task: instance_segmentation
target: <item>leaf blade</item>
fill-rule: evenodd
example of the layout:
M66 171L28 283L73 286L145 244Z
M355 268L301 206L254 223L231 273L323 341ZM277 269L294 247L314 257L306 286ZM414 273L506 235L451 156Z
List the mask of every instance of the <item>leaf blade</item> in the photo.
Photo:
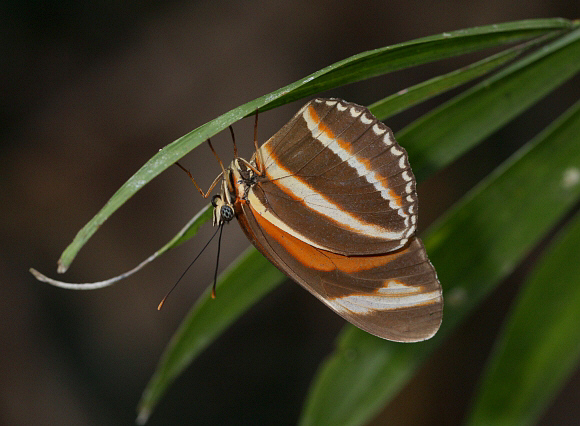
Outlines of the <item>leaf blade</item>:
M523 51L528 48L528 43L525 45L519 45L506 50L477 62L453 71L449 73L432 78L375 102L368 107L379 120L384 120L387 118L446 91L461 85L485 74L513 59Z
M135 267L130 270L111 278L102 281L85 283L73 283L56 280L49 277L39 272L35 268L30 268L29 271L39 281L48 283L57 287L75 290L93 290L108 287L134 274L156 259L167 251L178 246L195 235L201 226L206 222L212 218L213 206L209 203L197 213L174 237L163 246Z
M161 359L155 373L145 390L138 406L138 424L144 424L155 406L167 388L187 365L242 313L246 311L256 300L286 279L285 275L275 268L269 268L270 262L252 247L244 252L236 261L221 274L218 284L218 298L212 299L209 287L192 308L172 338ZM221 291L225 284L227 291Z
M527 39L554 31L563 31L573 26L570 21L557 18L508 23L452 32L450 37L444 34L420 39L359 54L338 62L280 89L238 107L201 126L166 146L156 154L118 189L105 205L77 234L61 255L57 269L58 273L65 273L78 252L99 227L123 204L146 184L208 138L218 133L231 124L259 109L264 111L321 91L406 67L485 48ZM445 51L445 44L454 46ZM422 45L424 49L416 49Z
M535 424L552 399L553 395L564 385L564 381L572 374L580 359L580 264L578 260L578 242L580 238L580 215L577 214L572 223L568 224L542 258L519 296L490 360L467 424L472 425L501 424Z
M580 30L575 30L551 43L480 83L420 118L399 132L398 140L408 151L418 180L422 180L428 175L445 166L479 142L493 133L577 73L580 69Z
M417 39L358 54L323 69L323 75L313 74L307 78L309 83L295 88L282 99L274 101L268 108L273 107L339 86L352 83L363 79L422 64L507 43L520 41L535 37L551 31L571 28L575 24L557 17L543 20L527 20L470 28ZM386 60L387 64L381 62Z

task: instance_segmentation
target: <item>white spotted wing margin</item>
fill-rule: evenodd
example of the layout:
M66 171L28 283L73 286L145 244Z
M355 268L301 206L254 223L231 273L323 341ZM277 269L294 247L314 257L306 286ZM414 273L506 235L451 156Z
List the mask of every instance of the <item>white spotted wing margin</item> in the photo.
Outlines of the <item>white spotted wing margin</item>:
M402 342L413 342L429 339L438 329L442 319L443 297L435 270L429 261L422 242L415 235L417 220L417 205L416 184L405 151L395 140L392 132L364 107L337 99L315 99L307 104L278 132L260 148L265 167L265 175L256 178L244 192L236 195L235 210L242 229L257 248L280 269L303 286L341 316L361 329L385 339ZM243 174L249 173L245 165L241 165Z

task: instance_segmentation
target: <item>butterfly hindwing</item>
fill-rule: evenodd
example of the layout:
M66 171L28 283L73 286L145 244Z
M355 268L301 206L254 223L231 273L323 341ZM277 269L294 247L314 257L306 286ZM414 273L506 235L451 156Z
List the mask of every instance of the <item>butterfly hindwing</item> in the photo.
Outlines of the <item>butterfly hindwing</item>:
M316 248L281 230L254 212L250 204L241 201L236 207L240 223L248 237L261 252L281 270L304 287L342 317L365 331L386 339L404 342L422 341L430 337L438 330L442 316L442 300L441 289L433 267L427 258L423 245L418 237L413 237L404 248L386 254L369 256L345 256Z

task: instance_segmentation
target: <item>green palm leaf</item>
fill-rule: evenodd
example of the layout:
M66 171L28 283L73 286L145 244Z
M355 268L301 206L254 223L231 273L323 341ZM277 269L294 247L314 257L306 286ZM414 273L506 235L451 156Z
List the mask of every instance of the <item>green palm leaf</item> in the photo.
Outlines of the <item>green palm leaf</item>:
M580 234L580 215L576 214L575 220L562 230L521 292L503 333L496 343L496 349L490 362L468 424L473 425L490 425L535 424L542 413L576 368L580 359L580 265L578 261ZM568 172L561 184L568 185L579 179L578 170Z
M253 113L258 109L263 111L319 92L396 70L453 56L566 30L571 26L571 22L561 19L523 21L464 30L428 37L359 54L329 66L298 81L236 108L201 126L162 149L132 176L111 198L107 203L78 233L59 259L59 272L65 272L78 252L86 242L111 214L146 184L208 138L220 132L236 121Z
M429 255L437 269L447 300L442 328L432 340L416 344L399 344L381 340L348 325L339 337L336 349L320 368L309 392L301 419L302 424L365 424L404 386L417 368L442 341L523 258L580 198L580 184L563 185L564 175L574 176L574 170L580 170L580 107L576 105L487 177L434 225L424 237ZM106 219L144 185L209 137L258 109L264 110L329 89L408 67L511 43L511 47L451 73L435 77L377 102L370 107L381 120L455 87L479 78L477 83L400 131L396 138L407 150L415 174L420 182L448 165L576 74L580 68L580 31L577 24L559 18L516 22L464 30L424 38L359 54L318 71L303 79L239 107L201 126L161 150L119 189L104 207L78 234L59 260L59 273L66 270L82 246ZM236 319L286 278L251 247L219 277L219 301L211 301L207 291L196 303L172 339L139 404L139 421L144 422L177 375ZM206 208L171 241L156 253L155 257L193 236L210 215ZM475 407L474 423L487 408L495 387L504 385L494 377L491 369ZM577 355L571 351L569 366L559 374L562 382L577 361ZM543 348L552 343L545 334L537 334L537 343ZM495 369L514 356L509 352L494 361ZM554 329L565 319L553 316ZM501 71L481 80L483 76L499 67ZM515 311L513 324L521 324ZM529 306L520 312L531 312Z

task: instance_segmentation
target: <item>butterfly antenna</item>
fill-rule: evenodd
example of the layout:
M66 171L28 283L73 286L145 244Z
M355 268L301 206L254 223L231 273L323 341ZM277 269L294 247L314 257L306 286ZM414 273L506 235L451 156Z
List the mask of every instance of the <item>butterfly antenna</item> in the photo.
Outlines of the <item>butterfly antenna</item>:
M217 254L216 265L214 275L214 281L212 289L212 293L211 295L212 299L216 299L216 290L217 278L219 263L219 258L221 249L221 240L223 228L223 227L225 223L224 221L220 226L219 231L220 229L220 234L218 238L218 249Z
M160 310L169 296L173 291L184 276L187 272L208 246L213 239L216 235L218 231L217 228L212 236L199 253L189 265L185 270L177 281L164 297L159 304L157 309ZM219 252L219 242L218 244L218 254ZM220 233L220 241L221 239L221 231ZM222 225L220 229L224 226ZM218 258L219 260L219 253Z

